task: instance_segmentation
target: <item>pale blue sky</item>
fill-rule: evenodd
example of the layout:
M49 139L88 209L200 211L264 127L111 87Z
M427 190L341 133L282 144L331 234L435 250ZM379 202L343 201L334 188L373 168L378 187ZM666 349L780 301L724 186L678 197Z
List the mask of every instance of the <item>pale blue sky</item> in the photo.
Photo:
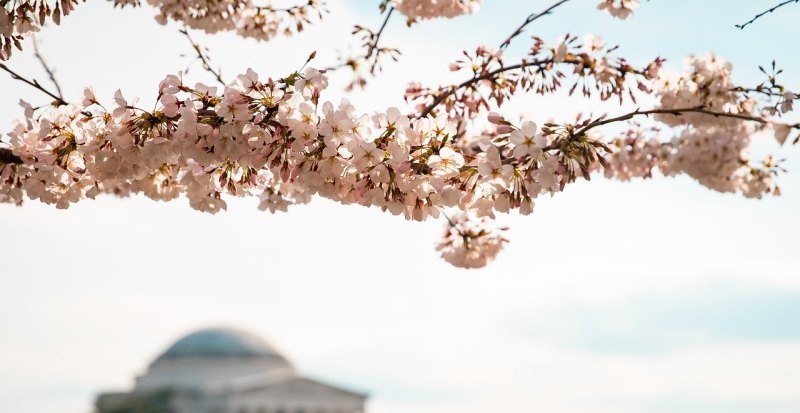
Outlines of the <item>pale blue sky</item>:
M800 150L783 148L790 174L780 179L784 197L755 201L712 192L684 177L631 183L596 181L579 185L552 199L540 199L532 217L500 217L511 226L511 243L498 261L484 270L467 272L448 267L432 250L442 223L411 223L374 211L317 200L279 215L260 213L252 200L232 200L228 212L215 216L193 212L182 200L166 204L138 198L89 201L64 212L31 202L23 207L0 206L0 226L5 236L0 274L0 406L1 413L86 413L97 391L127 388L152 358L183 333L207 325L233 324L267 336L307 373L371 392L370 413L481 413L486 411L569 413L794 413L800 410L800 278L797 235L800 231ZM732 27L775 1L655 0L643 3L631 20L620 22L594 10L595 0L574 0L552 16L540 20L529 30L550 42L567 32L600 34L636 64L661 54L678 70L684 55L712 50L734 62L736 80L749 84L761 80L757 67L777 58L787 85L800 89L800 60L793 51L799 5L790 6L743 31ZM58 27L44 30L42 49L57 67L68 96L75 96L89 83L107 101L119 86L126 95L151 99L160 78L186 66L188 50L175 25L160 26L152 20L152 9L115 11L107 1L83 4ZM425 78L436 82L454 79L446 67L462 50L500 42L529 12L549 6L549 1L487 0L477 15L422 23L408 30L398 18L388 27L384 41L403 50L402 62L389 65L372 90L349 96L363 111L402 104L405 82ZM226 35L201 36L228 77L250 66L264 74L284 75L316 48L323 66L350 40L349 28L353 23L379 24L372 0L332 1L329 20L298 37L263 44ZM563 98L521 98L509 110L540 120L573 118L576 111L613 111L621 108ZM0 130L8 130L22 96L37 104L45 101L19 83L0 75ZM26 73L40 74L30 53L17 53L9 65ZM343 77L334 77L330 96L341 96ZM522 53L527 42L521 38L508 54ZM207 75L194 66L190 74L207 81ZM778 149L766 139L758 150Z

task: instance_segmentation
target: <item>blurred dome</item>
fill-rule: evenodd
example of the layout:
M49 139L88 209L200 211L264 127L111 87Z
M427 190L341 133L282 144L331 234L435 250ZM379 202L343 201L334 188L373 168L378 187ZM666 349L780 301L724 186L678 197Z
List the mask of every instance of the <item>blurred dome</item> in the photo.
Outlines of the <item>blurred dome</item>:
M283 380L296 376L293 366L285 357L266 341L253 334L233 328L210 328L197 331L180 338L150 364L146 372L137 378L135 389L145 391L167 388L192 389L228 388L254 385Z
M215 358L220 357L265 357L286 360L275 348L259 337L247 332L230 328L213 328L198 331L181 338L172 345L154 361L170 360L193 357Z

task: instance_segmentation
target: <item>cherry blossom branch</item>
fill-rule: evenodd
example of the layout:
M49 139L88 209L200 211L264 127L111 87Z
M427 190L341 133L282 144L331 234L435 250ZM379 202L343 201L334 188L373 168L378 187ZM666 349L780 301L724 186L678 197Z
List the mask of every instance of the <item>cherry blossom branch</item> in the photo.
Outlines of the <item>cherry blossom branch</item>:
M428 116L441 103L448 97L453 95L460 89L468 87L480 81L490 79L499 74L504 72L521 68L527 65L523 63L521 64L504 67L483 75L474 77L452 88L448 91L437 96L432 103L427 106L420 114L417 118L422 118ZM509 46L514 38L520 35L529 24L542 17L550 14L557 8L570 0L561 0L551 6L542 12L530 14L525 20L515 31L506 38L500 46L500 49L503 50ZM538 64L553 63L551 60ZM538 62L533 62L529 65L537 65Z
M49 67L46 61L43 56L40 52L38 38L34 35L32 39L34 54L37 60L38 60L56 89L59 98L63 101L63 93L59 83L56 78L54 70Z
M183 34L187 39L190 43L202 65L203 69L212 74L217 81L224 87L227 83L222 79L220 71L213 69L210 63L210 59L202 50L201 46L196 42L193 39L189 33L187 28L183 28L178 31Z
M775 11L784 6L792 3L796 3L800 2L800 0L786 0L756 15L748 21L742 24L736 24L735 27L741 29L743 29L752 24L757 20L766 15Z
M500 45L500 49L503 50L507 48L511 43L514 38L522 34L525 28L530 24L536 20L544 16L551 14L553 10L570 0L562 0L552 5L544 11L538 13L534 13L528 16L524 22Z
M470 79L463 82L456 86L452 86L444 92L439 94L416 118L422 118L426 117L432 113L434 109L446 99L454 94L459 90L469 87L483 80L489 80L502 73L531 66L541 66L552 63L552 59L549 59L541 61L517 64L503 67Z
M122 195L140 192L151 199L168 201L184 196L193 208L213 213L227 208L223 196L259 196L261 209L284 210L290 204L308 202L314 194L348 205L372 206L416 221L439 216L445 207L476 215L485 222L477 226L466 223L460 215L448 217L450 228L438 248L447 261L463 267L483 266L495 256L505 242L501 232L488 229L489 217L514 210L529 215L538 197L561 192L568 185L599 171L616 178L647 177L656 167L666 175L687 174L709 188L756 198L779 193L773 177L782 170L770 157L760 165L750 161L746 153L753 132L739 121L772 122L751 113L718 112L708 108L737 107L741 96L727 91L733 88L725 62L714 57L693 59L693 68L678 81L659 88L660 106L615 117L547 125L540 130L529 120L517 126L494 113L487 120L498 127L491 133L472 132L459 141L461 119L446 113L413 120L394 107L371 116L359 112L345 100L338 104L319 101L320 93L329 83L323 73L310 67L275 81L262 82L253 70L239 76L222 93L201 84L191 88L181 76L171 75L159 83L159 104L151 111L134 108L118 91L114 98L115 105L107 109L85 90L82 106L53 107L37 117L27 107L25 117L9 134L11 151L0 151L1 159L18 163L15 154L26 161L24 166L0 164L0 202L21 203L24 197L63 207L103 193ZM679 127L680 138L671 142L617 139L611 144L587 133L592 128L645 115L684 115L677 120L669 116L655 117L663 125ZM570 54L548 60L584 62L591 54ZM629 67L622 62L609 70L629 73ZM481 77L512 66L491 70L486 66ZM82 111L92 111L91 116L77 116ZM728 118L737 121L718 121L714 118ZM721 87L721 94L708 88Z
M537 66L541 67L550 64L555 63L554 58L542 61L529 63L524 60L519 64L510 66L502 67L493 71L479 75L477 72L473 78L463 82L456 86L451 87L445 91L437 95L432 102L425 107L420 113L419 118L422 118L432 113L434 109L448 98L456 93L461 89L470 87L480 81L493 79L499 74L505 72L530 66ZM555 3L543 11L529 15L522 24L509 35L500 46L501 51L506 49L511 43L513 39L522 34L527 26L542 17L552 14L553 10L570 0L562 0ZM565 63L582 64L578 61L570 62L565 60ZM497 60L502 64L502 60L498 56Z

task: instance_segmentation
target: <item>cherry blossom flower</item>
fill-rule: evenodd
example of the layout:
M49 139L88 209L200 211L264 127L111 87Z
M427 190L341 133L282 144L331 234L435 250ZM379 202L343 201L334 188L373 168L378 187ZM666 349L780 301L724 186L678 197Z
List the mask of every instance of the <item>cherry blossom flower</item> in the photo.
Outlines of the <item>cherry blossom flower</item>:
M472 269L485 267L489 263L501 252L507 240L502 233L508 229L495 226L492 220L487 218L478 218L462 212L450 218L449 216L446 229L442 239L436 247L441 253L442 258L456 267Z
M445 177L450 177L459 173L461 168L464 164L464 159L461 154L450 148L444 147L439 151L437 155L433 155L428 158L427 165L431 168L433 176L442 178Z
M601 10L605 10L614 17L624 20L631 16L633 12L639 5L639 0L600 0L597 8Z
M428 19L442 17L450 18L475 12L478 8L482 0L393 0L393 6L400 12L412 19Z
M537 125L529 120L522 123L521 128L513 131L510 135L510 140L515 146L512 153L515 157L531 156L533 158L538 158L543 153L542 149L547 145L547 138L541 134L537 134Z

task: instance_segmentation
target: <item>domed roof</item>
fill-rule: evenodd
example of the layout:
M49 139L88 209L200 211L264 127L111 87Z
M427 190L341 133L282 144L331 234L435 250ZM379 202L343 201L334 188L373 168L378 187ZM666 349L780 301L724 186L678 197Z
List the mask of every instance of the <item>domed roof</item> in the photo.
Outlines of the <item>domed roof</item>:
M193 357L215 358L234 357L261 357L285 359L279 352L265 341L259 337L244 331L228 328L214 328L197 331L178 340L155 361Z

